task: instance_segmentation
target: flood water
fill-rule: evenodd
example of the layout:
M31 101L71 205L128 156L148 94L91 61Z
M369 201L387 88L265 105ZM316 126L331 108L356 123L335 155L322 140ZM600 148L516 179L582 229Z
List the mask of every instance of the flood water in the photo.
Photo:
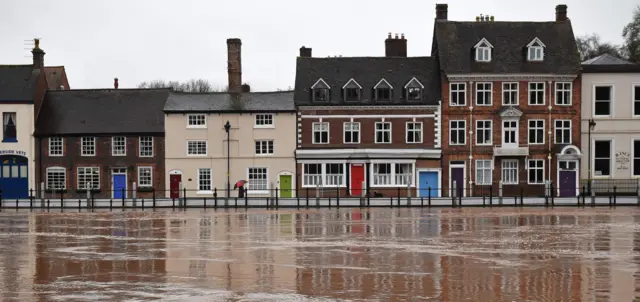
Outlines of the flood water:
M141 211L81 213L0 212L0 297L2 301L397 301L631 301L639 298L640 257L640 208L601 209L519 209L515 208L487 209L375 209L259 210L198 210L154 212Z

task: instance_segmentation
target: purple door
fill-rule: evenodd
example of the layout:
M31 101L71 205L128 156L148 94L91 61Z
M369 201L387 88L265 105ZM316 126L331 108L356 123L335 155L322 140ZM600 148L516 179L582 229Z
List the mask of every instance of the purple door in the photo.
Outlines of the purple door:
M560 171L559 178L559 197L571 197L576 196L576 171Z
M451 177L450 175L451 183L451 188L453 188L454 180L456 184L456 188L457 192L456 192L455 196L464 196L463 192L464 184L464 168L462 167L452 167L451 170Z

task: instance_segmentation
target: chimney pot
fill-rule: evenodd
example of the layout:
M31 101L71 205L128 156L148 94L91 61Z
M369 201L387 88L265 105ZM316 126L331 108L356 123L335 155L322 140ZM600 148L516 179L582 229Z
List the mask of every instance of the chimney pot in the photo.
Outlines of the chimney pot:
M566 21L568 20L567 15L567 5L561 4L556 6L556 22L561 22Z
M493 22L495 21L495 19L493 15L491 16L490 17L490 21Z
M300 49L300 53L299 56L302 57L312 57L312 48L307 48L304 46L303 45Z
M436 20L442 20L446 21L448 17L448 4L436 4Z
M251 92L251 89L249 84L242 84L242 91L243 93L247 93Z
M116 78L118 77L114 78L114 88L117 89L118 89L119 85L118 78Z
M392 34L390 31L388 34L388 39L391 39L392 38Z
M39 39L34 39L34 43L35 45L32 51L33 57L33 67L34 71L37 70L44 68L44 58L45 52L39 48Z
M401 39L404 40L405 40L405 37L404 33L401 33Z
M228 38L227 41L228 63L228 91L234 93L238 93L242 91L242 84L241 51L241 40L237 38Z

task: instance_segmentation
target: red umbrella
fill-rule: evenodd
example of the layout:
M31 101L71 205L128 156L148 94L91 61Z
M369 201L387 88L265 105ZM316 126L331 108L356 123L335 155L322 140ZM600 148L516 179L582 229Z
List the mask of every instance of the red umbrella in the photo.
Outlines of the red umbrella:
M249 182L245 180L239 180L239 182L238 180L234 186L234 190L238 188L242 187L247 183Z

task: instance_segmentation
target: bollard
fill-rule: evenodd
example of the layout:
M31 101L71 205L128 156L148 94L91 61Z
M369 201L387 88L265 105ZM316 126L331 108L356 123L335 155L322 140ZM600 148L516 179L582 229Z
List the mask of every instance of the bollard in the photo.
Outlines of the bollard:
M407 207L411 207L411 182L409 181L407 185Z
M593 208L595 205L595 190L593 190L593 186L590 191L591 195L591 204Z
M213 192L214 202L214 209L218 208L217 207L217 188L214 188Z
M42 182L40 184L40 192L41 208L44 208L45 206L45 184L46 183Z
M455 207L455 202L457 190L456 191L457 183L455 180L452 183L451 193L452 201L452 207Z
M499 183L498 191L499 197L499 205L502 206L503 202L503 184L502 179Z

